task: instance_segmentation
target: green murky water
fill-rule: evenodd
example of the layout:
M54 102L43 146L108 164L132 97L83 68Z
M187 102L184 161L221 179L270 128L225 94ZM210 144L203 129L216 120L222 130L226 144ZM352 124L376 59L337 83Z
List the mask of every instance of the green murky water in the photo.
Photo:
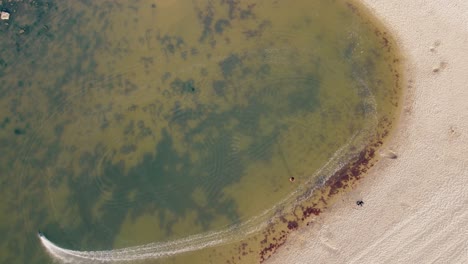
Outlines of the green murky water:
M236 243L246 244L256 228L273 216L278 207L291 202L298 194L328 176L321 168L333 157L346 160L348 146L364 146L368 136L378 131L379 119L393 119L399 96L392 66L394 55L387 50L386 39L366 20L341 1L320 0L310 1L163 0L159 1L51 1L15 1L1 4L2 9L11 13L10 20L0 22L0 185L2 197L0 204L0 263L49 263L52 259L45 252L36 234L39 229L52 241L62 247L79 250L106 250L174 240L213 231L232 230L217 237L228 244L169 258L148 260L153 263L229 263L257 263L257 249L235 252ZM338 166L337 158L329 166Z

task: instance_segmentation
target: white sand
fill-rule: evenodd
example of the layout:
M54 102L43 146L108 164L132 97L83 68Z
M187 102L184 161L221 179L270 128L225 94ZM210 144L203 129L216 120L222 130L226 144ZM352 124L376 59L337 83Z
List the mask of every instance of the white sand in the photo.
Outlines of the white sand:
M387 159L378 163L358 186L327 212L318 218L319 223L291 235L286 243L268 263L412 263L468 263L468 0L362 0L391 29L400 44L407 61L406 76L410 81L401 122L388 146L399 155L395 160ZM363 199L365 203L362 208L355 205L356 199ZM439 66L439 72L432 71Z

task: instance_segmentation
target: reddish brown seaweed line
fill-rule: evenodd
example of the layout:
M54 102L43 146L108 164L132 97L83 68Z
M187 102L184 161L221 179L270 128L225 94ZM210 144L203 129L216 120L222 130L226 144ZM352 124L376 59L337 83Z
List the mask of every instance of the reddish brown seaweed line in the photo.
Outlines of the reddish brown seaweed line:
M349 2L346 3L346 4L349 9L355 14L359 16L360 16L360 14L358 8L356 6Z
M376 36L381 37L382 37L382 43L383 47L386 47L388 52L391 52L392 50L392 46L391 46L387 36L387 32L384 31L382 35L382 33L380 30L376 29L375 28L374 32ZM359 17L362 17L358 7L349 2L346 2L346 6L355 14Z
M280 236L275 240L276 241L269 244L269 245L263 248L260 252L260 263L262 263L269 258L272 254L276 252L277 249L283 245L286 241L287 236L288 232L284 231L281 231L281 236Z
M298 228L298 224L297 221L289 221L287 227L289 230L294 230Z
M312 207L308 207L303 210L303 218L302 216L301 221L303 221L307 218L312 215L316 215L316 216L320 214L321 212L321 210L317 208Z
M330 191L327 197L330 197L338 193L339 189L344 189L349 187L349 182L353 180L355 181L360 179L363 173L367 172L367 170L375 164L375 149L379 147L384 143L380 140L378 140L361 151L355 159L346 166L337 172L327 181L325 185L330 187ZM318 215L322 212L320 209L313 207L308 207L302 210L303 215L299 220L295 213L296 219L287 221L285 217L281 217L282 222L287 224L288 231L282 231L280 238L273 238L274 243L269 244L260 251L260 263L261 263L268 259L273 254L285 243L288 235L299 227L297 221L303 222L312 215ZM380 123L386 128L391 125L391 122L385 117L382 118ZM268 235L275 229L271 228L266 232L265 239L261 241L264 245L268 240ZM386 129L382 134L378 133L378 139L388 135L388 130ZM320 198L324 204L326 204L324 196Z
M374 165L375 149L379 147L383 144L380 139L373 144L370 145L360 152L356 158L346 166L334 174L326 183L324 189L329 185L330 189L328 197L331 197L339 192L339 189L344 189L350 187L349 182L354 180L355 181L360 179L363 173L367 172L368 169ZM311 207L307 207L301 211L303 214L301 218L293 220L287 220L283 217L282 222L286 224L287 231L281 231L281 235L277 238L273 238L271 243L264 247L259 253L260 263L262 263L269 258L286 242L288 235L299 227L298 221L305 222L306 219L312 215L318 216L322 212L319 208ZM265 235L265 237L261 242L262 244L266 244L273 228L269 228ZM385 130L383 134L387 135L389 131ZM382 123L389 122L385 118ZM323 200L324 196L320 198Z

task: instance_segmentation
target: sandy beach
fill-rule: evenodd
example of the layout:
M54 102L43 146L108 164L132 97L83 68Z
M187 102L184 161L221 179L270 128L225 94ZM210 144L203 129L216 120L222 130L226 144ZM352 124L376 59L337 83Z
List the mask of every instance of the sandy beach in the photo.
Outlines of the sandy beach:
M404 57L405 93L401 118L394 134L385 148L396 153L397 159L383 159L372 168L364 179L331 208L316 219L316 224L298 231L291 235L288 240L267 263L468 263L468 86L468 1L460 0L449 1L419 0L409 1L363 0L364 4L381 20L397 39ZM356 205L357 199L364 202L362 207Z

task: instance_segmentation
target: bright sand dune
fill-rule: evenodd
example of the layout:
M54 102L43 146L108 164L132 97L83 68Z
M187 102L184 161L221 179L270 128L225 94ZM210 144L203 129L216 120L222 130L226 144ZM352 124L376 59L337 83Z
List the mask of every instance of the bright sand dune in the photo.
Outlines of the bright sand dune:
M374 12L396 36L406 59L407 92L401 121L387 147L395 151L399 157L394 160L384 159L375 166L359 185L319 219L317 224L291 235L286 243L270 261L274 263L468 263L468 0L363 0L366 6ZM362 208L354 204L359 198L366 202Z

